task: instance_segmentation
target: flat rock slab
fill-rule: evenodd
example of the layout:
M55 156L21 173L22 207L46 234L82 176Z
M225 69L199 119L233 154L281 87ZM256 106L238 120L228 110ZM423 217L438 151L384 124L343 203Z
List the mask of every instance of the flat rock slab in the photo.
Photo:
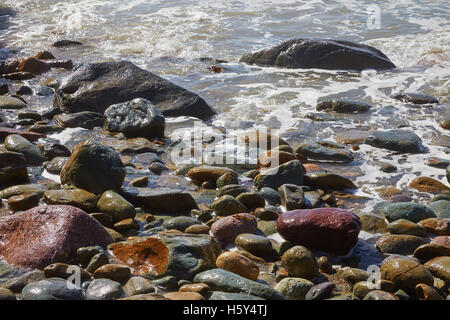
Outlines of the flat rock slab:
M166 116L191 116L206 120L216 113L201 97L162 78L150 72L146 71L127 61L110 62L92 63L84 65L62 80L60 87L56 91L54 97L54 106L71 113L86 111L92 111L102 113L111 105L128 101L138 98L144 98L152 102Z

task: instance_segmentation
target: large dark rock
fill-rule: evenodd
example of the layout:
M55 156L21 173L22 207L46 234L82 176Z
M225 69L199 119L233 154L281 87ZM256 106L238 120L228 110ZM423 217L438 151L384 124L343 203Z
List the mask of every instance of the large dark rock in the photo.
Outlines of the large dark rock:
M61 183L75 186L98 195L108 190L116 190L120 189L125 178L126 170L118 153L112 149L94 140L88 140L75 146L69 159L61 171Z
M311 249L315 249L324 251L338 255L344 255L348 253L356 243L358 239L358 235L361 228L361 222L359 218L351 212L338 208L319 208L315 209L295 210L283 213L277 220L277 230L284 239Z
M242 57L240 62L262 66L272 66L290 68L314 68L332 70L354 70L361 71L365 69L385 70L395 68L395 65L380 51L370 46L353 42L325 39L300 39L289 40L278 45L247 54Z
M92 111L103 113L111 105L128 101L137 98L144 98L152 102L166 116L191 116L206 120L216 113L201 97L162 78L150 72L146 71L127 61L116 61L87 64L79 68L66 78L62 80L61 84L54 96L54 105L69 112Z
M144 137L151 138L164 136L165 124L165 120L164 115L160 113L158 109L148 100L141 98L137 98L127 102L111 105L105 112L105 128L110 131L115 132L121 132L130 137Z
M52 206L44 205L16 214L0 218L0 255L9 263L18 266L41 269L53 263L60 262L69 263L76 261L78 248L95 245L105 247L113 241L110 235L99 222L83 211L75 207L62 205Z

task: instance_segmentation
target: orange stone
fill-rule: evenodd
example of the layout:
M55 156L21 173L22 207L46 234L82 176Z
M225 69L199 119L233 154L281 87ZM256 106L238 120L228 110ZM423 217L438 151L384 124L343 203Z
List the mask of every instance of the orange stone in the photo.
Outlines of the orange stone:
M449 187L437 180L429 177L418 177L413 180L409 185L409 187L413 188L421 192L426 192L434 194L442 193L445 194L450 194L450 187Z
M166 298L172 300L205 300L205 298L201 295L199 293L193 292L171 292L164 294L164 298Z
M126 242L115 243L109 246L109 250L111 250L115 258L132 268L134 274L139 275L146 274L159 275L165 272L167 268L169 257L169 250L165 244L160 240L156 238L142 238L143 240L138 239Z
M251 280L256 281L259 275L259 269L257 265L252 261L246 257L238 253L229 251L223 253L217 258L216 263L217 267L234 273Z

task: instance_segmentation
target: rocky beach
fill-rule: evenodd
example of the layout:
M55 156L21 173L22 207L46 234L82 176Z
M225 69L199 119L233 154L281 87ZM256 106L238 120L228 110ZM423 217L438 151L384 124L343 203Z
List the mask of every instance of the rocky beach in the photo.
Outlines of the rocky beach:
M449 9L428 1L427 5L381 2L381 28L369 28L365 3L266 1L254 6L238 0L235 7L225 3L138 1L123 5L120 1L8 1L0 6L0 300L450 300L450 46Z

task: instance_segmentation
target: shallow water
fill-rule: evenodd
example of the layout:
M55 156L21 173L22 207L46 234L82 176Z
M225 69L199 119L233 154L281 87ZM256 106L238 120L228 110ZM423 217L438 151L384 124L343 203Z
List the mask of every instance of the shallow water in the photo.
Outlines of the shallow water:
M176 83L201 95L219 112L210 125L230 130L243 130L261 127L275 129L293 145L323 139L334 140L334 134L345 129L363 127L371 130L404 127L417 132L430 152L407 157L405 162L401 155L364 145L355 154L356 161L350 165L323 166L354 178L359 188L357 194L379 199L376 187L395 185L400 189L406 189L408 183L418 175L434 177L445 183L444 170L425 166L424 159L431 156L450 158L443 147L432 145L434 138L446 133L437 123L450 109L449 97L450 61L450 3L446 1L377 1L374 7L372 1L300 1L282 0L260 1L193 1L141 0L124 2L119 0L95 1L88 0L68 1L42 0L3 0L4 5L12 9L15 15L9 18L7 28L0 31L0 40L19 55L33 54L44 49L51 49L58 58L71 58L76 63L109 59L127 59ZM365 71L361 74L336 71L263 68L237 63L243 54L296 37L317 37L357 41L374 46L382 51L397 65L398 69L386 72ZM363 101L374 106L370 112L362 115L336 115L334 121L314 122L304 116L314 111L317 102L330 97L339 97ZM435 96L440 100L439 106L411 108L389 97L401 91L423 93ZM227 60L221 65L225 72L219 74L209 73L207 64L197 61L201 56ZM382 173L369 164L369 160L383 160L394 164L400 169L395 173ZM60 49L50 48L53 42L63 38L80 40L85 46ZM38 107L51 105L51 97L33 100ZM427 195L411 194L414 198ZM69 140L66 132L61 136Z

